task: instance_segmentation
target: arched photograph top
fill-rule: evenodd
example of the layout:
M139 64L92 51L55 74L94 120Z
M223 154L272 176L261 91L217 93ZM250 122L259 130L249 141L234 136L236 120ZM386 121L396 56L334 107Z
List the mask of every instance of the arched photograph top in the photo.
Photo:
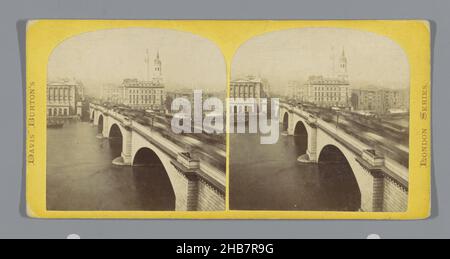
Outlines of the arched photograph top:
M220 50L212 41L188 32L164 29L129 28L93 31L77 35L62 41L53 51L48 61L47 102L47 153L46 202L48 211L225 211L226 153L224 134L208 134L202 131L196 134L176 134L171 126L175 116L183 117L184 127L193 128L194 93L200 93L200 98L214 98L226 100L226 68L224 58ZM186 116L181 116L173 104L178 99L186 101L189 105L183 111ZM206 112L197 115L202 119L208 116Z
M257 36L242 44L232 60L230 92L231 98L244 99L249 98L279 100L279 109L273 109L268 101L246 110L251 123L252 111L271 110L274 144L262 146L257 135L234 134L230 136L230 208L236 210L355 211L374 212L405 212L408 206L409 156L409 106L410 68L406 54L396 42L384 36L359 30L335 28L305 28L275 31ZM232 109L232 116L243 109Z

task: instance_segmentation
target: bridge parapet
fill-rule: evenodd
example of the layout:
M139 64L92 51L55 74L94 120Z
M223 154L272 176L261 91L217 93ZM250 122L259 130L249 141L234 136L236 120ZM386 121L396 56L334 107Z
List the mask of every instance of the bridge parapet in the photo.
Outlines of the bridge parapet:
M177 161L183 165L186 168L190 170L195 170L199 169L200 163L201 162L197 159L192 158L188 152L183 152L185 153L179 153L177 157Z
M315 125L319 128L324 131L353 152L361 157L363 156L365 151L372 150L374 149L349 134L335 125L331 123L325 121L311 114L306 111L288 104L283 103L279 106L298 115L308 122L311 122L312 125ZM383 161L384 167L390 170L390 171L397 172L401 178L408 182L408 169L396 161L386 157L383 157ZM378 153L377 156L381 156ZM367 153L365 156L367 157Z
M157 134L150 128L130 119L122 114L112 110L108 110L101 106L96 104L89 105L94 109L98 110L105 114L113 118L122 124L122 126L129 127L144 137L149 141L155 144L160 148L164 150L168 153L176 160L178 154L185 152L185 150L173 142ZM211 172L214 175L222 171L206 163L201 162L199 168L201 170L203 170L207 173Z
M362 155L362 159L370 163L371 166L381 168L383 165L384 167L384 156L379 155L375 150L371 149L369 150L367 150L363 151Z
M151 128L131 119L127 116L120 113L113 109L107 109L99 105L91 104L90 108L99 112L104 115L107 124L118 123L125 131L123 134L123 140L122 165L132 165L133 154L137 153L138 146L142 146L144 142L157 149L166 157L172 167L169 171L176 170L181 177L174 177L174 174L170 173L174 182L177 195L176 210L221 210L225 209L225 199L226 173L205 161L200 161L191 157L186 150Z
M151 129L140 124L132 120L132 128L146 138L151 142L155 144L160 148L171 155L174 161L176 161L181 164L179 160L184 157L179 154L187 154L186 150L180 147L174 143L156 134L152 134ZM215 183L214 186L220 185L224 187L226 184L225 172L223 172L215 167L208 164L208 163L194 159L191 159L188 166L184 164L182 165L191 170L193 170L193 166L196 166L195 171L200 174L204 176L208 176L207 179L213 179ZM186 158L181 161L185 161L186 164L187 162Z
M108 113L112 116L116 118L118 120L125 123L126 122L128 123L130 121L128 117L121 114L113 110L108 110Z
M187 193L186 197L184 198L186 207L182 210L212 210L221 210L225 209L225 204L224 204L226 192L225 187L225 183L221 181L218 181L210 175L199 169L199 161L191 158L187 153L180 153L177 158L177 160L172 160L171 163L183 177L186 185Z
M159 135L154 133L150 128L143 125L135 121L131 121L131 128L149 141L155 144L160 148L164 150L165 150L165 152L170 154L173 158L174 159L176 159L178 154L183 152L186 151L171 141L166 139Z
M288 112L289 116L288 125L288 131L289 135L293 135L295 126L299 120L305 123L308 134L308 143L307 154L311 162L318 162L321 149L328 145L333 145L339 148L345 155L351 166L356 178L361 191L362 205L361 209L364 211L404 211L407 209L408 199L409 169L392 159L376 152L374 148L366 144L356 137L347 132L333 123L328 122L307 112L306 110L287 104L282 103L280 107L282 112Z

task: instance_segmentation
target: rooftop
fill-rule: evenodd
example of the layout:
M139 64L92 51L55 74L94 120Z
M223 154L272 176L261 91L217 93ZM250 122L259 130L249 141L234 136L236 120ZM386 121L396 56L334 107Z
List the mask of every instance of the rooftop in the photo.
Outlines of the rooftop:
M133 87L152 88L162 88L163 86L160 82L150 81L141 81L137 79L125 79L122 84L123 87Z
M371 85L367 86L359 87L352 89L356 91L373 92L382 92L380 91L389 92L399 92L404 91L406 92L410 89L404 88L393 89L389 88L380 86L376 86Z
M48 81L47 86L79 86L80 84L80 83L74 80L64 79L60 79L58 80L54 80Z
M308 80L307 79L307 84L311 84L330 85L347 85L350 83L346 80L343 80L339 78L333 78L321 76L310 76Z
M232 83L261 83L264 81L261 78L252 76L248 76L245 78L238 79L232 80L231 84Z

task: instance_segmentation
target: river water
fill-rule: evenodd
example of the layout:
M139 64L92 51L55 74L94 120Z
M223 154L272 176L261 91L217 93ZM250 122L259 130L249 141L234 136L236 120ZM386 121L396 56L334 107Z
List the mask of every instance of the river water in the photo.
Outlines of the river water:
M87 122L66 123L62 129L48 129L47 162L47 210L72 211L101 210L112 211L128 210L137 211L166 211L175 209L175 200L172 187L163 166L127 167L112 166L112 160L120 155L121 149L121 144L110 140L97 138L97 127Z
M260 135L240 134L233 134L230 138L230 151L231 155L230 166L230 208L234 210L284 210L327 211L357 211L360 207L360 193L354 176L347 166L340 164L302 164L297 162L297 158L306 152L307 143L293 136L281 136L277 144L271 145L260 145Z
M166 211L175 209L175 199L171 185L163 166L127 167L117 167L112 165L112 160L120 155L121 144L110 140L97 138L97 127L87 122L66 123L62 129L48 129L47 162L47 208L51 210L68 211L105 210L110 211L131 210ZM230 185L230 208L234 210L286 210L347 211L358 210L360 205L360 195L354 176L339 165L299 164L296 159L306 151L306 143L292 136L282 136L276 145L259 145L260 135L234 134L231 138Z

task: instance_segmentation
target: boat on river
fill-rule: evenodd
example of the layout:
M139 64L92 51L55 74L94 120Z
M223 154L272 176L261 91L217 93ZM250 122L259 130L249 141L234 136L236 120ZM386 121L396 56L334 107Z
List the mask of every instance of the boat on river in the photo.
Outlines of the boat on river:
M49 118L47 121L47 128L62 128L64 125L64 120L62 119Z

